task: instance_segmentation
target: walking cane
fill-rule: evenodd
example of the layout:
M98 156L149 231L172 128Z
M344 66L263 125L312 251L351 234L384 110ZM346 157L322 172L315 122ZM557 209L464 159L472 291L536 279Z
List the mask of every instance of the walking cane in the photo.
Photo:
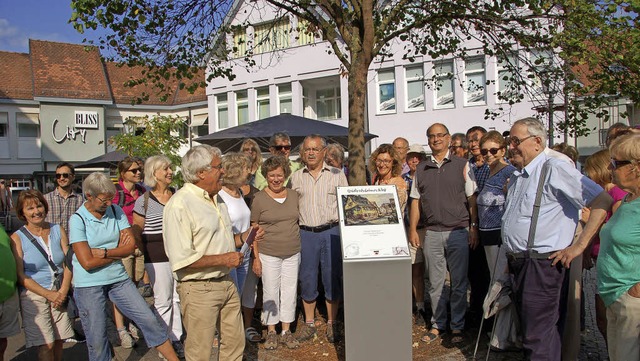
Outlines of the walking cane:
M483 313L480 324L474 350L474 353L471 360L477 360L477 352L485 318L484 315L484 307L483 309ZM501 246L498 246L498 255L494 263L492 276L490 283L490 290L495 280L497 263L499 259ZM490 343L493 338L496 326L495 319L490 336ZM488 360L490 351L490 345L488 346L486 360Z

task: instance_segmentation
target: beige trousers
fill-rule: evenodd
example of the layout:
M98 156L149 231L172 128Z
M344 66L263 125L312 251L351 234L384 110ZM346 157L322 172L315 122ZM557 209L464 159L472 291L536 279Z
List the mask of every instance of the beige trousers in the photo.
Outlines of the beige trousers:
M177 289L180 298L182 319L187 335L185 343L185 355L187 361L209 361L216 328L220 334L219 359L227 361L242 361L245 344L244 331L239 298L236 286L228 275L221 278L201 281L186 281L178 282Z

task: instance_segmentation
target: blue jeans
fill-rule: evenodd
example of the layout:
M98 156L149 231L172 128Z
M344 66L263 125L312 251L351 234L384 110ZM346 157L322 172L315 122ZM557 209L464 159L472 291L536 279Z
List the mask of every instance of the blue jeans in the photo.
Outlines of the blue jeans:
M107 297L111 300L125 316L132 320L140 328L149 347L159 346L168 340L168 335L165 327L159 324L156 317L131 280L126 280L107 285L75 288L74 294L82 324L86 337L89 356L90 361L109 361L113 358L106 331L107 313Z
M447 298L451 304L451 319L450 326L451 330L463 330L467 305L466 299L468 284L467 274L469 255L469 233L467 227L450 231L427 231L423 248L430 285L429 292L432 311L432 327L441 330L447 330ZM450 274L451 285L450 296L443 293L447 268Z
M339 227L332 228L318 233L302 230L300 230L301 242L301 258L299 274L299 279L301 287L301 296L304 301L311 302L317 298L318 294L318 267L320 266L322 281L325 292L325 298L330 301L336 301L340 299L342 294L342 260Z

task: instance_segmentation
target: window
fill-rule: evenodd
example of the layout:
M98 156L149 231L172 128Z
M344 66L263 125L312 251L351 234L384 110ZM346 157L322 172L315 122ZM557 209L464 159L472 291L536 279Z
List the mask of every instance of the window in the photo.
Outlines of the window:
M315 28L307 21L303 19L298 19L298 26L297 30L298 34L297 39L298 45L304 45L313 44L315 40L315 33L314 35Z
M28 113L17 113L16 116L18 138L40 138L39 125L39 118L38 114Z
M497 76L496 83L499 94L498 102L504 102L517 98L517 91L515 83L516 72L519 68L519 62L518 55L515 53L507 56L498 57L497 68Z
M424 99L424 74L422 66L407 68L405 69L406 89L407 99L406 110L425 110Z
M554 55L552 51L548 50L533 50L530 55L530 61L532 65L533 69L530 70L534 75L531 77L532 81L532 85L534 89L540 92L544 91L544 81L539 77L546 72L552 72L554 64Z
M395 88L395 76L394 71L393 69L390 70L378 71L378 113L394 113L396 109Z
M484 104L486 103L486 84L485 63L484 58L473 58L465 61L465 104L469 105Z
M245 91L240 91L236 93L236 107L237 121L237 125L245 124L249 122L248 99L248 94L247 90L243 90Z
M257 101L256 99L257 104L256 108L257 112L257 119L262 119L266 118L270 116L270 106L269 89L270 88L266 87L256 89L257 97Z
M38 138L39 136L39 126L36 124L18 123L18 137L25 138Z
M326 120L337 119L341 117L341 109L340 92L340 88L320 89L316 91L316 104L317 120Z
M233 41L233 52L235 57L238 58L244 57L247 53L247 41L246 28L241 28L235 31L234 30Z
M0 138L3 138L8 136L8 113L0 113Z
M218 126L218 129L223 129L229 127L228 115L228 111L227 94L216 95L216 110Z
M282 20L277 22L271 22L254 26L254 53L256 54L268 52L289 47L289 42L290 24L288 18Z
M189 139L189 129L190 129L187 118L181 118L180 121L178 132L178 136L184 139Z
M7 137L8 129L7 124L2 123L1 125L0 123L0 138L2 138Z
M291 84L284 84L282 85L278 85L279 114L286 113L292 113L292 91Z
M441 62L434 64L435 79L436 83L435 100L434 108L450 108L455 106L454 99L454 70L453 59L448 61Z

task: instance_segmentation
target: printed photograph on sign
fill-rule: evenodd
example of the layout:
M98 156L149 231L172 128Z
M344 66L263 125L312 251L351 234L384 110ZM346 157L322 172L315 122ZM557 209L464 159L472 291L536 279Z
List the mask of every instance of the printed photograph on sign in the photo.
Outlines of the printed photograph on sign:
M393 193L371 193L369 194L354 194L342 195L342 207L344 211L345 226L372 225L399 224Z

